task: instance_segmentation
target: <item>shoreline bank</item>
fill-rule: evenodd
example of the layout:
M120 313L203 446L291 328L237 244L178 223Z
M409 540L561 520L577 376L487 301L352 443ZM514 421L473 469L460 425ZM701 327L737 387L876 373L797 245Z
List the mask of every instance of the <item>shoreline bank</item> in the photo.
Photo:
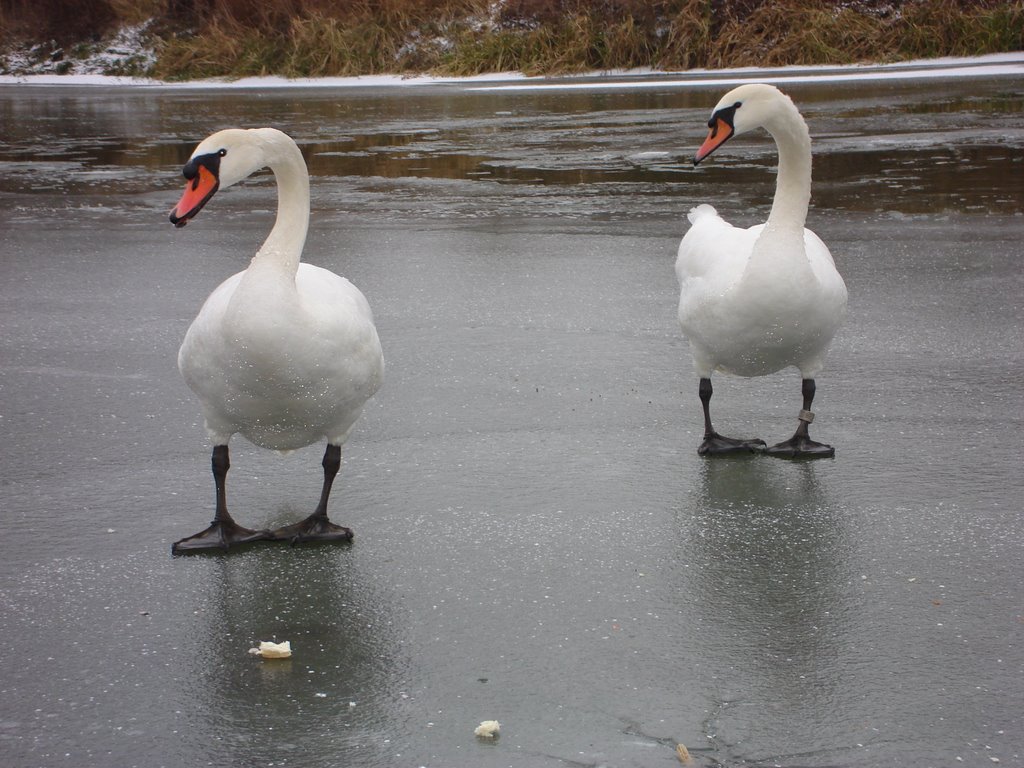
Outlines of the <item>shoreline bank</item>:
M311 78L286 78L279 76L252 77L235 79L217 78L189 81L163 81L154 79L91 74L77 75L0 75L0 86L127 87L173 89L230 89L412 87L428 85L463 85L478 90L513 90L554 89L719 86L758 81L776 83L836 82L849 80L1013 76L1024 76L1024 51L1016 53L991 54L975 57L948 57L887 64L822 65L763 68L696 69L684 71L662 71L647 69L636 69L554 76L528 76L514 72L494 73L462 77L377 75Z

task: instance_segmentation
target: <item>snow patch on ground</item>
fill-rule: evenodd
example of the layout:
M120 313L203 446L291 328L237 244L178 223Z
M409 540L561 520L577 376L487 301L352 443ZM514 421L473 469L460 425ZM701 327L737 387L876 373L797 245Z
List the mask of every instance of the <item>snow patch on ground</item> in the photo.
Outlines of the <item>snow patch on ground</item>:
M119 28L115 34L98 44L89 46L81 44L66 48L58 46L54 43L35 45L29 48L8 50L0 55L0 73L5 76L22 76L53 75L70 77L96 75L114 76L130 72L145 72L155 63L156 58L150 37L147 32L151 22Z

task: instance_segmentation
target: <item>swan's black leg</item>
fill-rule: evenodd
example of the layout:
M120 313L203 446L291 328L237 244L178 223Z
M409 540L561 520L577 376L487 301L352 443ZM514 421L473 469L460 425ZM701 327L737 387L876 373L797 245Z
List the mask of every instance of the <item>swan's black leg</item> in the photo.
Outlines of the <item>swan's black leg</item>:
M701 378L699 382L698 393L702 404L705 429L705 438L715 434L710 417L710 402L713 392L713 388L710 378Z
M766 443L761 439L739 439L724 437L715 432L712 425L710 415L710 402L713 392L712 384L710 378L701 378L698 390L703 409L705 428L703 441L697 450L700 455L726 455L742 453L760 452L764 450Z
M350 529L333 523L327 517L327 506L332 486L341 464L341 448L337 445L328 444L323 458L324 480L320 500L314 513L301 522L277 529L270 534L274 540L285 541L295 544L306 541L329 541L344 542L351 541L353 534Z
M832 446L816 442L809 438L809 424L815 419L811 409L816 390L815 379L802 379L803 406L799 417L798 426L792 438L766 449L768 454L780 458L796 458L803 459L830 458L834 457L835 451Z
M212 468L215 482L216 496L216 508L215 517L208 528L194 535L176 542L172 546L172 554L179 554L191 551L217 548L225 550L231 545L269 539L270 535L267 530L256 531L239 526L229 514L226 502L226 476L230 466L228 445L214 446L212 456Z

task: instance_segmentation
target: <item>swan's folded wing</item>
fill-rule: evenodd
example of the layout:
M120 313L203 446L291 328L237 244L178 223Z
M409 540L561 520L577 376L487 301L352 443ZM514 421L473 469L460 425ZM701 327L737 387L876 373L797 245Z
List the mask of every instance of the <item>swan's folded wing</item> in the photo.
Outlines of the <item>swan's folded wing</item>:
M748 260L758 233L764 225L747 229L737 228L722 219L710 205L701 205L691 211L689 217L692 224L680 243L675 267L678 281L684 293L696 287L695 283L710 281L716 289L725 290L740 278ZM703 289L709 289L708 285L703 285Z
M304 310L309 321L309 330L321 347L315 358L318 375L326 375L336 383L344 382L345 398L361 402L371 396L383 382L384 364L381 346L368 301L359 289L346 279L327 270L305 263L300 266L296 278L296 284Z
M829 307L835 318L835 327L838 328L845 316L845 310L847 302L847 289L843 279L835 265L833 257L825 243L811 230L804 229L806 253L813 273L824 295L823 304Z

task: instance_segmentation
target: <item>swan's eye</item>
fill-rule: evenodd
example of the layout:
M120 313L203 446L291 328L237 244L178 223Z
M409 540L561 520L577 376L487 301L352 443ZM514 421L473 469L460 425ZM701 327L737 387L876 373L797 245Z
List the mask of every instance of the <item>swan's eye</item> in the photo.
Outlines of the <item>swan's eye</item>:
M709 128L713 131L712 136L714 136L718 129L719 123L725 123L731 130L734 126L735 113L741 105L741 102L736 102L735 104L727 107L723 107L714 112L708 123Z
M216 177L219 175L219 167L221 158L226 155L226 150L222 149L218 151L196 156L190 159L183 169L183 174L186 179L191 181L198 178L199 171L199 167L203 166Z

